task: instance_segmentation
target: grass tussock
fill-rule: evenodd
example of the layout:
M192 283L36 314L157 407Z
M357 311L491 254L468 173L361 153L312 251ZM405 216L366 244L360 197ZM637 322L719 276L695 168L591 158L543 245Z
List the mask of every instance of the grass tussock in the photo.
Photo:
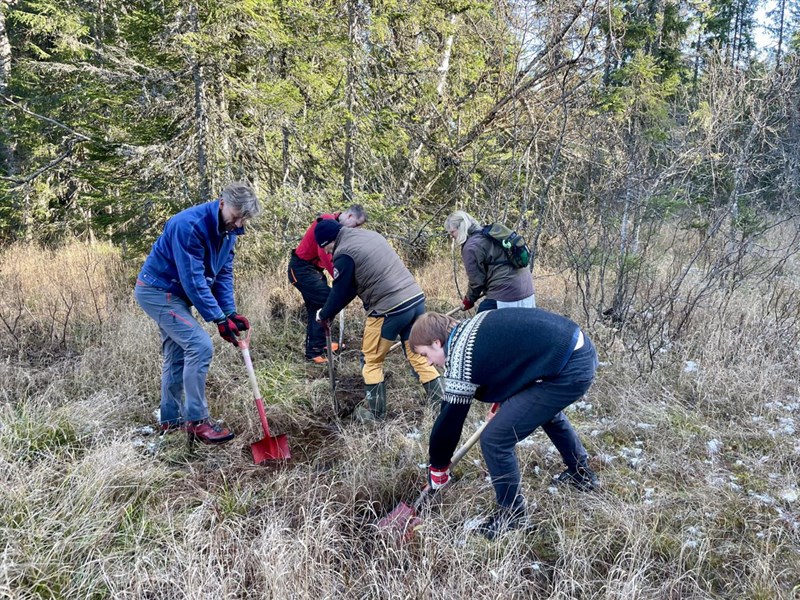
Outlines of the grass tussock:
M4 337L0 369L0 596L11 598L656 598L793 598L800 589L799 391L800 353L784 341L798 335L789 312L791 293L782 304L756 285L709 293L693 316L693 326L658 352L652 369L643 370L637 347L609 323L583 323L580 305L564 276L536 270L537 303L579 320L602 350L597 382L586 397L569 409L604 487L589 495L554 486L552 479L563 467L541 432L517 446L530 508L530 526L490 543L469 530L493 506L493 494L477 447L460 463L460 481L421 511L422 525L414 541L402 544L379 533L374 524L402 501L413 503L424 483L427 436L434 418L400 351L386 359L389 420L375 428L335 419L327 370L306 365L302 358L305 312L298 293L286 282L285 265L240 279L237 289L240 308L253 322L252 355L273 434L287 434L294 458L286 464L252 465L249 444L263 437L244 366L236 349L218 340L207 386L212 415L222 417L239 435L221 448L188 447L179 433L161 438L151 433L159 396L160 359L157 329L131 299L130 290L116 276L122 269L112 248L72 247L52 255L21 246L2 254L2 311L23 307L15 343ZM344 415L364 396L357 355L364 313L356 302L344 312L344 341L349 344L338 365L338 398ZM448 257L416 272L432 309L449 310L459 304ZM19 350L37 340L47 347L47 361ZM474 407L464 433L478 426L484 411ZM54 306L75 297L68 320ZM796 285L787 271L782 287ZM96 290L97 303L85 291Z

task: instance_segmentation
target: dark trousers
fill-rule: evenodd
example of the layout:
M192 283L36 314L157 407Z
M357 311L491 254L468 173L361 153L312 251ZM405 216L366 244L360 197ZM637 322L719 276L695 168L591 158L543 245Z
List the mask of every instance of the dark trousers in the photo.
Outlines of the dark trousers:
M596 351L586 335L584 346L574 352L562 371L556 377L536 384L505 400L480 437L482 452L492 480L498 504L508 507L512 505L520 490L520 472L515 450L516 444L530 435L537 427L541 427L559 452L566 466L572 468L587 461L587 454L579 438L562 410L583 396L593 381L597 363Z
M323 328L316 320L316 312L324 306L330 292L323 270L315 266L310 262L303 260L292 254L288 268L288 277L291 284L299 290L303 298L307 312L307 325L305 351L305 356L310 359L325 354L325 333Z

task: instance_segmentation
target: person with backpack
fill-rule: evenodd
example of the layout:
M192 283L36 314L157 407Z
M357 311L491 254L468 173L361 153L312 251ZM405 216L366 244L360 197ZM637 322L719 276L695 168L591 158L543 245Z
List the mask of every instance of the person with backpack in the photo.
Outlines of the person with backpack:
M137 277L134 294L137 303L159 326L163 357L160 411L160 425L162 434L180 430L186 430L190 442L196 440L206 444L216 444L230 441L235 436L232 431L211 419L205 392L206 377L213 355L213 344L209 335L192 314L192 305L206 322L214 322L222 339L238 347L237 333L250 329L249 320L237 311L234 296L233 275L234 247L239 236L243 235L245 223L261 214L261 207L253 189L247 183L235 182L225 187L217 200L187 208L168 220L161 235L155 242Z
M345 211L329 214L322 214L311 223L297 247L292 251L288 267L288 277L291 284L301 293L307 312L307 323L305 345L305 356L308 361L320 365L327 365L324 328L315 320L316 313L327 301L330 290L324 271L328 272L333 278L334 272L333 263L329 255L318 246L314 238L314 232L318 223L324 219L335 220L343 226L351 228L361 227L367 220L367 213L361 204L354 204ZM332 351L336 352L340 349L335 341L332 345Z
M377 232L353 228L345 228L338 221L327 219L317 223L314 233L317 244L332 256L335 273L331 292L325 304L315 315L318 322L329 321L357 296L363 303L367 318L364 328L362 347L363 364L362 374L366 387L366 406L358 405L353 415L356 420L366 422L384 419L386 414L386 393L383 369L385 358L396 339L400 338L404 354L423 386L429 403L435 406L441 402L441 380L438 371L421 356L412 351L407 340L414 321L425 312L425 296L421 288L387 240Z
M593 344L576 323L563 316L540 309L511 308L481 312L471 319L457 321L444 314L429 312L416 319L409 338L410 346L431 364L444 368L444 401L429 438L429 485L435 491L450 482L450 464L473 400L500 405L480 436L481 450L490 475L498 507L478 528L485 537L492 539L506 531L524 526L527 504L521 492L521 476L515 450L517 443L541 427L558 451L567 469L557 477L557 482L570 485L581 491L591 491L599 486L598 478L589 466L587 452L563 411L586 393L593 382L598 362Z
M468 289L462 301L462 310L466 311L474 307L480 297L485 297L478 307L478 313L489 309L513 307L535 308L535 301L533 279L527 267L527 250L523 239L499 224L483 227L470 215L463 211L456 211L449 215L444 222L444 228L448 233L461 247L462 260L468 277ZM512 243L508 243L505 249L496 231L503 230L516 237L516 241L523 250L523 254L518 257L513 253Z

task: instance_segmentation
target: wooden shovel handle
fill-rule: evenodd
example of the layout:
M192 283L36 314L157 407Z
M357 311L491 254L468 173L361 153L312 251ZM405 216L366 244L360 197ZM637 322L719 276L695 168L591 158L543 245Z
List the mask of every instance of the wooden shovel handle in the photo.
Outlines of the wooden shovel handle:
M469 450L478 440L489 423L490 419L487 418L482 424L462 446L454 453L450 464L450 468L454 468L466 454ZM430 486L427 484L413 506L415 512L417 511L426 498L431 492ZM499 403L494 402L489 411L490 414L495 415L499 408Z

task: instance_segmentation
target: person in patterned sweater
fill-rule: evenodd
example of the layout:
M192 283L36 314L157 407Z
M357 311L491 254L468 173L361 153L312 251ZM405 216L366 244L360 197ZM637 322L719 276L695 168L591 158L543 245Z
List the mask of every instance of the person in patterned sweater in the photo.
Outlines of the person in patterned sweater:
M596 476L589 467L587 452L562 410L582 397L592 384L598 362L596 352L591 342L576 323L562 316L536 308L508 308L482 312L473 318L459 322L446 315L430 312L420 317L412 327L409 342L415 352L427 358L429 363L444 368L444 398L441 411L433 426L429 443L429 485L434 490L444 487L450 480L449 466L473 398L488 403L499 403L500 407L481 435L481 447L494 487L498 508L478 529L490 540L506 530L521 527L526 515L526 502L520 491L521 478L514 446L541 426L559 452L567 468L557 479L584 491L593 489L599 484Z

